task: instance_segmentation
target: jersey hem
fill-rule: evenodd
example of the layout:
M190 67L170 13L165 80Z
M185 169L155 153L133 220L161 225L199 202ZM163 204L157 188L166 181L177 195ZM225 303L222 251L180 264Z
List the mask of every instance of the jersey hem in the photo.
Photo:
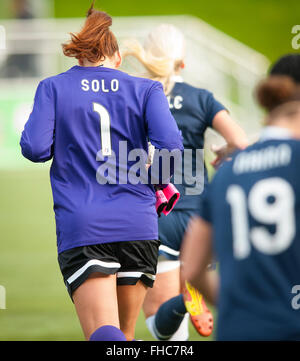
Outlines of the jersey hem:
M128 239L107 240L103 241L98 240L96 241L82 241L73 244L68 247L63 247L65 248L58 247L58 254L60 254L65 251L75 248L80 247L93 245L110 243L123 242L138 241L157 240L158 240L158 234L154 234L151 236L146 236L144 235L140 237L136 237Z

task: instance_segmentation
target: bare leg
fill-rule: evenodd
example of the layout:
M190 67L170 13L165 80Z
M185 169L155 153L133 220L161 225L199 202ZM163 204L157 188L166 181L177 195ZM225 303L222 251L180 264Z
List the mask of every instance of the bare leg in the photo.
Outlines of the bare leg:
M164 273L157 274L155 282L153 288L148 290L143 305L143 310L146 318L147 318L155 314L159 308L163 303L176 296L180 295L180 280L179 276L180 272L180 267L175 269Z
M120 328L125 335L128 341L134 339L136 323L144 300L146 294L147 288L141 281L138 281L136 285L122 285L117 287L119 310Z
M116 285L116 275L107 275L100 273L92 273L88 279L79 287L75 291L73 294L73 298L77 314L79 318L86 340L88 340L93 332L100 327L106 325L111 325L120 328L118 313L118 307Z

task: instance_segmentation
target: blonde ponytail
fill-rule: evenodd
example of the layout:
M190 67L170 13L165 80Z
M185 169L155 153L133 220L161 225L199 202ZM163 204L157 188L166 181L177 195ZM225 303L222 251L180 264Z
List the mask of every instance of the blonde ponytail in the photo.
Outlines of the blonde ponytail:
M130 56L134 57L143 65L147 72L145 76L153 80L160 81L163 85L165 93L168 94L172 89L174 84L172 81L172 77L179 69L183 62L184 54L184 38L180 31L171 25L164 24L159 26L150 33L147 38L144 47L136 40L127 40L123 45L124 50L122 52L123 58Z

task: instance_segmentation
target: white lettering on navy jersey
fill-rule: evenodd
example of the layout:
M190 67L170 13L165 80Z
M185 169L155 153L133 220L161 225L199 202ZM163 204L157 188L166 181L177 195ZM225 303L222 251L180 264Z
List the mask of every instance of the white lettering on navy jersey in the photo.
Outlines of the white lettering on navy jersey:
M281 167L282 166L286 166L290 163L292 151L289 145L285 144L282 144L278 146L270 146L266 148L259 150L255 150L248 152L244 152L238 155L234 161L233 170L235 174L247 173L251 172L264 171L273 168Z
M172 109L176 109L178 110L182 108L183 104L183 97L179 95L177 95L173 97L169 96L167 96L167 97L169 104L169 108Z
M103 79L102 78L100 82L98 79L92 79L94 80L90 81L87 79L82 79L81 82L81 89L86 92L90 91L90 90L96 93L102 91L100 92L106 93L113 92L117 92L119 89L119 80L117 79L112 79L110 82Z

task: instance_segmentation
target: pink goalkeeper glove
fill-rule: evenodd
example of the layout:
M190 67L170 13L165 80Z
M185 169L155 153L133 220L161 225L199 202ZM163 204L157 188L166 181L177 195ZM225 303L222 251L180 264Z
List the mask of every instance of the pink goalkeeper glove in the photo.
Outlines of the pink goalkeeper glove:
M161 213L163 213L167 216L173 209L175 205L178 201L180 197L180 193L179 192L174 185L170 183L169 185L162 190L157 190L156 193L156 210L159 217L160 217Z
M163 212L166 216L167 215L171 212L178 201L180 197L180 193L172 183L170 183L167 187L162 190L168 202L167 206L164 208Z
M162 190L157 190L156 193L156 210L159 217L161 216L161 214L167 205L168 203L168 201L164 194Z

